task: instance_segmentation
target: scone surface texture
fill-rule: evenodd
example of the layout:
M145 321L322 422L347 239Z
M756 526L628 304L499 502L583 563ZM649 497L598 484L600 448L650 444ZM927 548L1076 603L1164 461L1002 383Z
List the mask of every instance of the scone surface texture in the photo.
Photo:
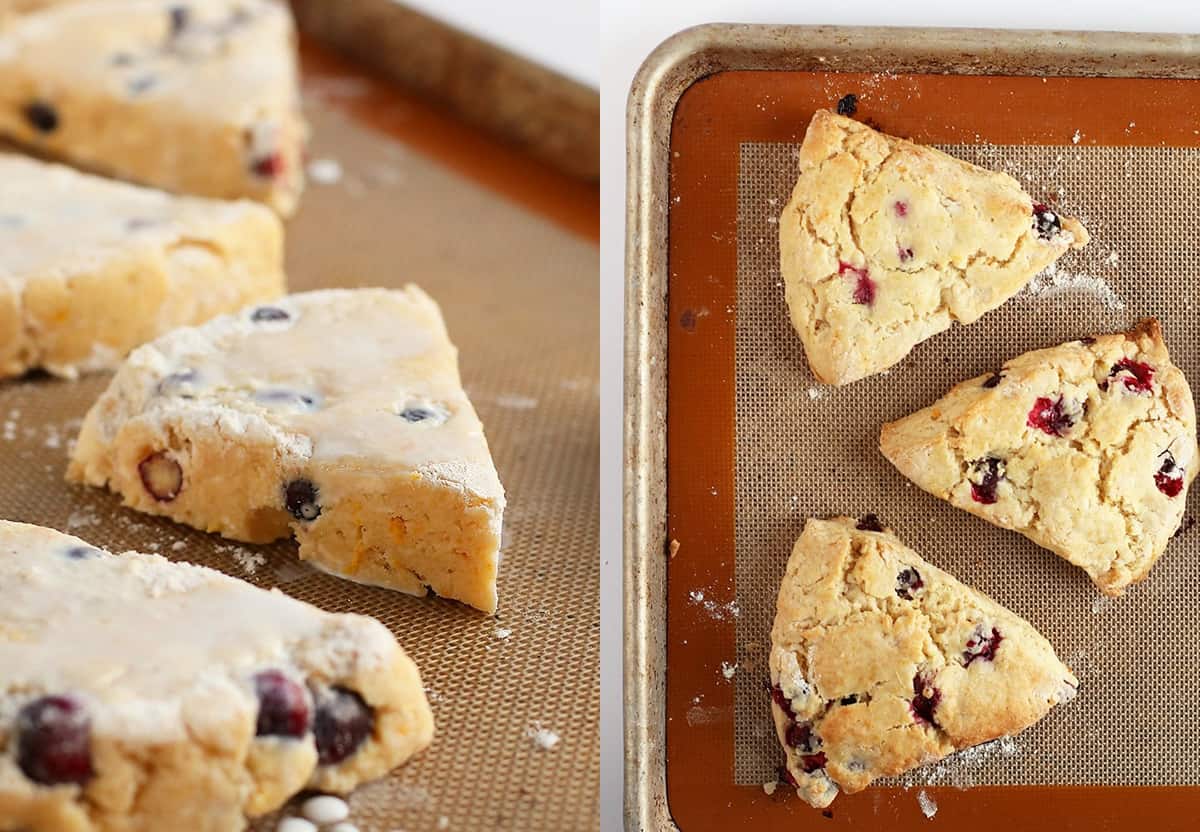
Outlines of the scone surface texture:
M903 475L931 494L1004 528L1015 530L1081 568L1106 595L1120 595L1131 584L1144 579L1182 522L1189 487L1197 472L1195 408L1190 388L1181 370L1172 363L1158 321L1149 318L1128 332L1098 336L1030 352L1008 361L996 372L960 383L933 405L881 428L880 449Z
M304 788L343 791L383 774L431 743L433 719L416 667L382 624L364 616L327 613L275 591L266 591L205 568L138 553L110 554L66 534L36 526L0 521L0 586L5 598L0 633L0 830L39 832L123 832L127 830L179 830L221 832L244 829L246 817L271 812Z
M1021 731L1043 717L1055 704L1072 699L1079 683L1032 624L931 564L887 531L875 531L853 519L843 517L830 520L809 520L794 547L781 584L771 639L771 708L777 735L787 757L787 770L801 798L817 808L829 805L840 791L859 792L877 778L897 774L964 748Z
M841 386L879 372L899 362L919 343L957 323L969 324L1007 300L1068 249L1084 245L1089 238L1081 223L1033 200L1012 177L969 164L930 147L882 134L856 121L820 109L811 120L799 156L799 178L779 221L781 268L791 318L814 374L822 382Z

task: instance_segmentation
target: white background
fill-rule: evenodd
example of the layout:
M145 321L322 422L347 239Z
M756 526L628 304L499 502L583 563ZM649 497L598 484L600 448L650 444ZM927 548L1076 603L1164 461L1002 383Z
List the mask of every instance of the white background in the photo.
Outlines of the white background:
M740 0L604 0L600 26L600 57L602 108L601 379L602 623L602 766L601 813L603 831L619 830L621 821L622 734L621 649L617 636L621 631L621 559L622 303L624 234L624 111L627 92L636 69L653 48L672 33L691 25L713 21L918 26L947 26L1183 32L1200 32L1200 0L990 0L822 0Z

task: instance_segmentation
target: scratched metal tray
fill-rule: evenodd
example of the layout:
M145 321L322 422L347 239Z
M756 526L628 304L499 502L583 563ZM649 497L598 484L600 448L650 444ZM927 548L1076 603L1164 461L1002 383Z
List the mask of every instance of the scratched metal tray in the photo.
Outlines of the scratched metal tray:
M1200 218L1200 39L1195 36L710 25L677 34L650 56L634 83L628 111L629 179L626 336L626 825L638 829L821 829L1014 828L1177 828L1200 810L1200 714L1179 704L1177 692L1200 686L1200 668L1177 653L1200 625L1191 566L1200 555L1200 532L1179 535L1148 581L1118 601L1101 599L1080 572L1023 539L952 509L906 484L875 450L879 425L927 404L951 386L1028 349L1125 326L1145 314L1161 317L1174 358L1190 378L1200 377L1200 329L1195 322L1195 227ZM879 513L909 542L933 560L1035 622L1084 682L1080 697L1016 738L976 749L836 801L822 817L783 787L767 793L780 759L763 690L775 593L792 543L809 515ZM796 153L810 115L852 92L858 97L857 118L1017 177L1033 194L1083 218L1094 238L998 311L929 340L891 372L842 388L825 388L812 377L789 322L778 273L778 216L796 178Z

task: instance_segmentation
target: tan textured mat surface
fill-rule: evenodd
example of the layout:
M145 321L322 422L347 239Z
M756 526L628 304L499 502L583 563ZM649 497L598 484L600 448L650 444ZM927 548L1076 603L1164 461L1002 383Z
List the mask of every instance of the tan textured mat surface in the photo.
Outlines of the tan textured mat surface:
M305 101L315 131L310 156L339 160L344 172L336 184L311 183L298 216L289 224L288 263L292 289L418 282L440 302L460 355L465 385L480 414L509 500L500 581L500 613L493 619L457 603L406 596L330 578L298 563L292 543L248 547L123 509L112 495L63 483L67 447L90 403L108 381L99 375L74 383L38 378L0 386L0 457L7 485L0 493L0 517L57 527L114 550L135 548L204 564L333 610L371 614L392 628L421 669L438 725L433 748L383 781L362 788L351 798L351 819L362 832L437 830L593 830L598 825L598 461L597 246L430 161L384 135L359 128L330 100L359 94L354 81L309 86ZM561 737L555 748L542 751L526 733L537 725ZM276 822L267 818L251 828L272 831Z
M1093 238L1088 248L1069 254L1013 300L969 327L956 327L922 344L893 370L840 389L816 384L789 322L778 270L778 217L795 181L797 144L743 143L738 184L738 249L736 349L736 584L738 605L735 743L735 782L750 784L774 780L781 755L773 733L763 685L776 592L790 549L808 516L875 513L923 556L1027 618L1045 634L1082 682L1079 696L1015 739L993 743L891 781L900 784L1104 784L1155 785L1195 783L1200 716L1184 693L1200 687L1200 669L1190 649L1200 628L1196 563L1200 553L1200 529L1189 530L1190 518L1147 580L1120 599L1104 599L1081 571L1018 535L961 512L910 485L877 451L879 425L931 403L957 382L991 370L1021 352L1098 332L1121 329L1147 314L1161 318L1173 358L1193 383L1200 375L1196 274L1200 209L1192 185L1200 175L1200 151L1191 149L963 145L941 148L967 160L1014 174L1037 200L1057 195L1063 210L1083 219ZM1198 511L1193 493L1186 518Z

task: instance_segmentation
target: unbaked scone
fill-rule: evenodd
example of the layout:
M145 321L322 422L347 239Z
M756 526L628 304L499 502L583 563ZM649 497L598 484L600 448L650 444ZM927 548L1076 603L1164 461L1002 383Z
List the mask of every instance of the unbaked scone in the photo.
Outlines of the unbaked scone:
M460 383L457 358L436 303L412 285L404 290L330 290L292 295L268 306L253 307L198 327L177 330L134 351L86 417L68 469L68 479L116 490L129 506L239 540L262 543L295 534L301 558L340 576L416 594L432 591L494 613L504 496L479 419Z
M1189 486L1197 472L1196 420L1192 395L1184 375L1171 361L1157 320L1147 319L1129 332L1094 337L1027 353L1009 361L997 372L963 382L931 406L881 428L880 450L905 476L930 493L1002 527L1015 530L1083 569L1106 595L1120 595L1128 585L1142 580L1163 552L1182 520Z
M302 151L306 130L300 113L293 24L286 4L265 0L97 0L49 3L25 1L26 14L0 14L0 136L88 169L172 191L221 198L249 197L266 203L285 214L292 212L303 184Z
M200 323L216 315L279 296L284 290L282 225L272 211L251 201L231 202L179 196L77 173L69 168L10 154L0 154L0 377L16 376L36 367L70 378L82 371L115 368L131 349L179 325Z
M1045 639L1030 623L921 558L872 518L863 519L809 520L793 549L779 592L770 659L772 712L777 734L787 756L787 771L800 797L816 808L827 806L840 791L859 792L877 778L897 774L970 746L1019 732L1041 719L1053 706L1074 697L1079 684Z
M0 830L7 832L111 832L154 831L231 832L245 828L245 817L268 813L305 788L344 792L395 767L430 744L435 726L417 668L382 624L365 616L327 613L275 591L265 591L212 570L139 553L110 554L52 529L0 521L0 751Z
M824 383L843 385L882 371L904 358L916 344L948 328L953 321L968 325L1015 294L1035 275L1070 248L1083 246L1089 238L1081 223L1034 201L1011 176L978 167L931 148L883 134L851 119L819 109L810 122L799 156L800 176L779 222L781 270L791 317L815 376Z

